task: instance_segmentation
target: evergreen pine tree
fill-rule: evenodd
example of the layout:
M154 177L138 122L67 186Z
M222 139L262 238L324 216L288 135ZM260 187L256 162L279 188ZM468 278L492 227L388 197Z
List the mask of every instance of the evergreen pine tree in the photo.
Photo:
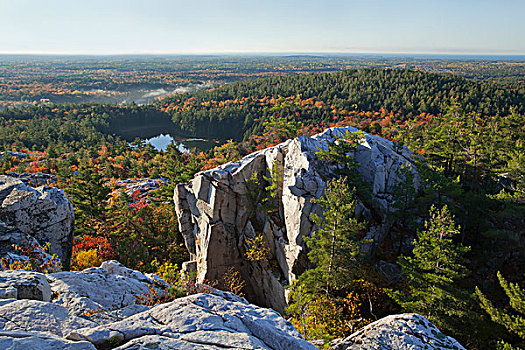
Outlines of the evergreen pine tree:
M338 290L349 287L356 274L360 248L358 234L365 226L354 217L356 201L354 199L354 190L348 186L346 178L338 178L328 183L324 196L314 201L324 209L323 216L312 214L311 218L318 227L311 237L305 239L310 251L307 256L316 267L305 272L301 277L310 292L314 294L324 294L329 295Z
M510 283L504 279L499 271L497 275L500 284L509 298L509 306L515 312L511 313L496 308L490 300L476 287L476 295L480 301L480 305L490 316L493 321L504 326L507 330L516 335L520 338L522 343L521 346L525 345L525 291L518 284ZM500 349L509 350L518 349L507 343L500 341L498 344Z
M461 317L466 315L466 302L468 295L461 289L454 284L457 280L467 275L468 271L464 265L465 261L464 256L470 248L454 243L454 239L460 235L459 229L454 222L453 218L446 205L440 210L432 206L430 210L430 218L425 224L425 229L418 233L418 238L414 242L413 257L405 256L400 256L398 262L401 267L406 278L406 290L393 292L392 296L399 305L405 310L422 314L441 327L447 328L447 319L455 317Z
M347 131L342 137L336 137L335 141L328 144L328 150L320 150L317 154L318 158L331 166L336 176L342 176L347 177L345 181L349 187L353 188L359 198L365 203L368 208L376 208L376 203L372 198L372 192L369 185L365 182L357 172L358 164L354 157L357 148L365 137L362 132L352 132Z
M395 170L396 175L401 180L394 186L393 193L395 200L392 208L396 209L389 214L397 223L398 227L400 227L398 237L393 237L399 245L398 248L398 255L401 254L404 238L404 232L406 229L410 229L415 225L413 211L415 206L416 190L414 183L415 173L413 168L410 164L406 164Z
M90 166L84 164L79 167L78 173L71 178L68 188L66 190L73 204L75 212L75 225L77 233L88 234L95 234L97 223L104 222L106 218L105 209L109 194L112 190L105 185L105 178Z
M348 185L345 177L328 182L324 196L314 201L324 209L322 217L313 213L311 217L318 229L308 238L304 238L310 251L307 258L316 266L304 272L290 287L290 300L291 306L286 310L291 314L305 337L321 337L328 341L336 337L340 337L346 326L342 313L343 297L351 287L359 271L360 245L361 241L357 235L365 228L366 224L355 219L355 190Z
M329 143L328 146L328 150L321 150L316 154L320 159L325 161L336 168L336 174L342 176L350 176L354 175L354 172L358 165L357 161L353 157L355 151L359 144L359 141L364 138L364 134L361 132L350 133L348 130L345 135L336 138L335 142ZM350 180L354 180L351 177Z

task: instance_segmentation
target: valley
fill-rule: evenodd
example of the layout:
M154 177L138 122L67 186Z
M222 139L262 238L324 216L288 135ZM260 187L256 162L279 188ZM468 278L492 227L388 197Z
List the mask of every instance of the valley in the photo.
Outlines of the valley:
M397 324L411 343L420 344L409 328L415 323L431 337L432 350L450 346L480 349L493 348L495 338L520 346L522 338L493 317L485 299L514 316L520 312L509 311L505 280L522 287L524 282L525 98L523 60L322 55L318 56L45 57L4 57L0 59L0 176L0 212L3 273L12 274L21 266L41 273L60 297L37 306L46 310L60 306L66 320L87 326L53 331L63 344L87 342L99 348L176 341L149 324L157 339L129 329L126 323L163 312L173 303L217 303L229 308L220 323L253 307L259 318L269 317L272 331L297 348L313 347L306 340L335 349L351 349L352 344L376 342L381 328ZM100 314L68 305L66 295L77 301L85 285L74 294L70 274L103 281L125 276L142 304L129 301L117 308L91 295L81 302L101 308ZM273 349L279 348L247 321L249 332L239 325L232 337ZM59 238L47 231L46 215L64 225ZM121 330L113 345L109 337L92 338L116 327ZM40 192L28 205L18 191ZM23 300L1 307L15 315ZM212 336L212 330L193 334L200 342ZM60 199L56 217L43 213ZM23 224L14 216L33 217L36 224ZM49 264L52 254L57 254L62 267ZM190 323L203 315L189 312L185 316ZM25 246L20 239L27 236L36 240ZM39 204L40 198L52 198L55 203ZM360 329L367 329L372 336L363 338ZM214 292L204 298L200 288ZM38 258L49 241L51 249ZM220 332L231 332L229 326L219 327ZM136 298L118 290L126 300ZM278 311L267 315L265 307ZM176 328L174 318L165 321ZM158 286L148 291L146 283Z

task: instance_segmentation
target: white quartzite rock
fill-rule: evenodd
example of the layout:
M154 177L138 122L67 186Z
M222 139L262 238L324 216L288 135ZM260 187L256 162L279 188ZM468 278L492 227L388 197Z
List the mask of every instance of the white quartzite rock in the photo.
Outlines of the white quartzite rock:
M198 294L178 299L170 303L159 305L147 311L132 316L121 321L95 327L80 329L70 333L67 338L71 340L86 340L99 347L103 347L110 343L126 343L120 349L140 349L153 344L168 346L191 349L215 348L292 350L297 349L317 349L311 343L304 341L290 323L285 320L276 312L270 309L263 309L244 302L232 302L218 296L209 294Z
M0 271L0 299L14 298L19 299L30 299L48 302L51 300L51 288L44 274L23 270L16 270L14 271Z
M0 330L0 349L19 350L33 349L37 350L97 350L91 343L83 341L84 342L74 342L46 333Z
M177 186L174 195L179 227L191 256L192 262L183 266L196 266L198 282L206 280L222 282L225 274L231 266L238 270L246 282L245 290L248 299L281 312L286 308L285 287L308 267L303 237L311 234L314 227L309 215L322 210L310 201L323 195L327 177L333 170L326 163L319 160L317 154L320 149L328 150L328 144L347 132L357 132L354 127L329 129L313 137L300 137L249 155L239 161L231 162L210 170L199 173L187 184ZM373 203L359 202L357 212L368 219L373 211L382 221L373 223L365 237L373 242L364 247L371 255L384 239L392 223L387 214L394 201L392 194L395 186L399 181L397 170L406 165L415 167L411 159L412 153L405 147L396 147L389 141L379 137L365 134L353 156L359 163L358 172L372 189ZM257 209L252 199L258 190L247 184L254 173L259 174L259 190L266 188L263 176L269 177L274 166L283 174L282 184L279 184L279 197L276 209L269 213ZM244 257L246 250L246 240L258 233L263 233L270 248L270 262L248 262ZM417 172L413 186L419 186Z
M63 191L53 187L45 186L34 188L28 186L21 181L4 175L0 175L0 220L6 224L25 234L32 236L42 245L50 243L49 253L57 255L62 262L64 269L69 269L71 257L73 241L74 213L73 208Z
M141 282L148 283L152 283L152 279L149 278L139 271L128 268L123 265L119 262L115 260L106 261L101 264L100 268L104 269L110 274L116 276L120 276L130 278Z
M388 316L377 321L363 328L330 348L330 350L416 350L420 349L435 350L467 350L453 338L447 336L440 332L435 326L422 316L415 314L401 314Z
M116 261L106 261L98 268L92 268L79 272L60 272L47 275L25 271L3 271L5 286L16 288L29 282L37 286L46 285L55 297L50 301L5 299L0 302L0 349L81 349L114 348L121 345L120 349L149 349L153 347L161 349L316 349L313 345L303 340L293 326L274 311L249 304L246 300L231 293L210 289L215 294L197 294L153 307L137 305L135 296L148 292L147 284L165 286L165 282L159 284L158 277L150 279L141 273L127 268Z
M64 306L72 314L77 315L81 315L104 312L122 309L129 306L134 306L136 301L136 297L149 292L147 284L153 284L153 280L139 280L135 278L116 274L112 274L103 268L91 268L80 272L60 272L47 275L52 291L58 296L54 302ZM105 262L106 266L114 263L112 262ZM144 276L140 272L134 271L138 274ZM118 273L123 271L117 269ZM137 309L139 312L144 310Z
M153 349L166 350L170 349L185 350L213 350L236 349L269 349L266 347L259 347L253 343L245 342L243 338L239 341L234 341L235 333L231 333L223 331L211 331L207 333L213 336L217 336L217 339L221 339L220 336L225 336L229 337L228 343L235 344L235 347L224 347L224 341L219 340L216 341L212 339L201 341L194 339L185 340L191 337L190 335L185 339L178 339L162 336L154 335L144 336L140 338L132 340L125 344L116 348L118 350L146 350Z
M18 300L0 307L0 329L7 330L17 330L24 331L30 329L31 331L48 332L56 335L63 336L76 329L86 327L96 327L97 323L75 316L69 315L66 309L59 305L47 302L32 300Z

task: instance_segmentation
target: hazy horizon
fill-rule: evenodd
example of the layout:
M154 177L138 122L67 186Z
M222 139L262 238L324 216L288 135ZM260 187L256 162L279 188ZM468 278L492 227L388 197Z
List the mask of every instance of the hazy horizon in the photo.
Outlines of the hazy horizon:
M525 2L517 0L445 0L438 2L427 0L400 0L396 2L385 0L333 0L329 1L309 0L270 0L260 4L237 0L202 0L190 2L178 0L93 0L89 2L21 0L17 1L0 0L0 11L3 15L0 25L0 54L18 55L22 54L43 55L202 55L329 54L466 55L518 56L525 55L525 22L521 19L525 10Z
M432 59L489 59L525 60L525 54L497 54L489 53L485 54L465 53L394 53L388 52L382 53L374 52L368 53L320 52L219 52L197 53L122 53L100 54L68 53L12 53L0 52L0 57L10 57L53 58L107 58L134 57L138 58L142 57L153 58L157 57L162 58L191 57L240 57L274 57L278 58L295 57L316 57L320 58L339 57L344 58L348 57L371 58L389 58L393 59L397 58Z

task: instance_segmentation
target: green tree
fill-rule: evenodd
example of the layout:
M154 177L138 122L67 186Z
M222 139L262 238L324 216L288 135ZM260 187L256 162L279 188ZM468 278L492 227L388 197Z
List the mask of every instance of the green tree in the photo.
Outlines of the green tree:
M336 168L335 171L337 175L351 177L350 180L353 180L355 174L354 172L358 165L358 163L354 158L354 153L364 136L363 132L356 132L352 133L348 131L341 137L336 137L335 141L328 144L328 150L320 150L317 154L318 158L325 161Z
M112 199L106 209L108 213L108 218L100 233L110 239L117 253L117 259L127 266L149 272L155 271L154 261L180 264L188 258L182 241L182 237L178 231L176 221L176 214L173 206L168 203L151 204L144 198L139 198L137 194L129 198L124 191L119 191L118 197Z
M357 171L359 164L354 157L357 148L365 137L363 132L351 132L347 131L344 135L336 138L335 141L328 144L328 150L320 149L317 153L318 158L331 166L336 176L345 176L347 185L353 188L358 197L371 209L376 209L376 203L372 198L372 192L369 185L363 180Z
M393 196L395 199L393 206L395 209L390 215L397 223L400 228L398 237L395 237L399 244L398 255L401 253L404 237L405 228L410 230L415 225L413 212L416 195L416 187L414 186L415 172L411 164L406 164L395 170L395 172L400 181L394 186L393 192Z
M344 297L350 289L360 270L359 264L361 255L359 234L367 225L355 219L355 190L350 187L346 178L342 177L328 182L324 196L314 202L324 209L322 215L311 214L311 217L317 227L310 238L304 238L309 249L308 258L316 266L304 272L290 287L290 306L286 311L292 315L292 319L307 338L323 338L327 341L345 335L348 327L344 314L345 304Z
M111 190L106 184L104 177L100 174L91 166L85 163L80 165L78 173L73 175L70 179L69 184L66 190L73 204L75 213L75 229L77 233L86 234L93 234L97 232L95 226L106 221L106 212L105 208L108 200L108 196Z
M480 302L480 306L488 313L493 321L505 327L510 332L518 336L521 340L521 346L525 346L525 290L520 288L518 284L510 283L504 279L499 271L497 275L499 282L509 299L509 305L513 312L509 312L496 308L490 300L476 287L475 292ZM500 341L498 344L500 349L509 350L518 349L507 343Z
M468 295L455 284L457 280L466 276L468 271L464 265L465 261L464 255L469 251L469 248L453 242L461 233L446 205L440 210L432 206L430 210L430 218L425 224L425 229L420 231L414 243L413 257L407 256L399 256L398 261L406 278L406 290L392 292L391 295L398 304L406 311L420 313L441 327L448 328L450 318L466 317Z
M290 120L286 116L281 116L279 112L277 115L269 118L263 122L264 130L263 134L274 134L280 140L285 140L291 138L296 137L300 126L300 123Z
M314 202L324 209L322 216L312 213L311 217L318 229L308 238L304 238L310 251L307 256L316 267L306 271L300 278L311 293L331 295L335 292L350 286L358 270L357 265L361 252L358 234L365 228L366 224L355 219L355 190L349 187L347 179L345 177L329 181L324 196Z
M168 146L165 152L163 152L163 162L160 166L160 174L169 180L161 185L157 191L155 191L155 198L152 198L153 201L159 203L171 201L173 196L174 189L177 184L187 182L201 169L201 165L197 157L182 153L177 147L177 145L172 141Z
M449 177L453 175L460 151L458 142L462 133L460 131L462 123L465 117L464 113L459 103L454 99L451 104L446 108L446 113L433 119L433 123L429 127L427 139L425 146L430 152L427 156L434 165L438 165L443 168L445 177Z

